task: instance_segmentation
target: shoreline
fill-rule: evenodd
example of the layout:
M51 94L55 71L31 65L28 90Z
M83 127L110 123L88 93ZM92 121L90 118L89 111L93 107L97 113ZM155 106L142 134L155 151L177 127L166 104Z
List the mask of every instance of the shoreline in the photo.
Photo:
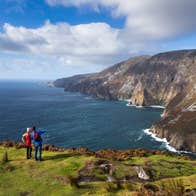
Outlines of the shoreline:
M181 151L176 149L172 146L170 144L167 140L167 138L160 138L156 136L157 135L152 132L151 132L149 128L147 129L143 129L142 131L147 135L151 136L155 141L160 142L164 144L167 151L172 152L178 154L183 154L183 153L185 154L196 155L196 153L188 151ZM130 100L123 100L127 102L128 102L128 103L125 105L129 107L142 108L148 107L162 109L164 110L165 108L164 106L159 105L143 106L138 106L134 104L129 104L129 101ZM162 119L164 111L159 115L161 116Z
M143 129L143 132L147 135L151 136L151 139L152 137L155 141L164 143L165 144L165 148L170 151L173 152L177 153L179 151L177 150L169 144L169 143L166 138L160 138L156 136L157 135L153 133L149 130L151 129Z
M165 109L165 107L160 105L153 105L147 106L143 106L132 104L127 103L126 106L130 107L143 108L152 108ZM129 101L127 100L123 100L127 102Z
M165 144L165 148L169 151L177 154L187 154L194 155L195 157L196 153L188 151L181 151L176 149L172 146L170 144L167 140L166 138L160 138L156 136L157 135L153 133L149 130L151 129L143 129L143 132L147 135L151 136L151 139L152 137L155 141L164 143Z

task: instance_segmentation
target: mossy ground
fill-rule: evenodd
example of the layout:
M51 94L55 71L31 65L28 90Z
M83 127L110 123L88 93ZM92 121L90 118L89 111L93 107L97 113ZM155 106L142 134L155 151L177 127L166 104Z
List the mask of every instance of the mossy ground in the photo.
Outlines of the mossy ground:
M96 161L100 159L93 156L78 155L70 154L67 152L55 152L43 151L43 162L37 162L32 159L27 161L25 158L25 149L5 148L0 146L0 161L3 156L4 152L7 151L9 161L5 163L0 163L0 195L4 196L7 195L67 195L71 196L80 195L133 195L145 183L138 181L132 181L124 183L120 186L118 184L110 183L105 181L84 183L80 184L79 188L74 187L69 185L69 176L76 177L78 176L78 172L85 167L86 163ZM154 155L146 157L133 157L126 161L120 161L108 160L115 165L114 177L119 179L127 175L135 175L133 167L140 164L151 177L151 182L146 182L158 187L164 186L176 186L175 184L171 185L171 179L181 180L185 189L196 189L196 161L182 158L163 155ZM91 168L90 173L85 175L92 175L104 180L106 175L95 168Z

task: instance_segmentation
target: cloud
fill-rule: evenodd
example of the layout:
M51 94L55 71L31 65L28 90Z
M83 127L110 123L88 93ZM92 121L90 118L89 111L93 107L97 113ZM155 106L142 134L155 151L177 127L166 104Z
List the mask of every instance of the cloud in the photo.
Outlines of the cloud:
M5 22L2 33L0 32L0 53L24 54L30 58L9 59L4 61L4 63L0 62L0 68L3 67L10 71L14 68L10 65L16 64L19 70L26 68L27 73L35 73L33 70L40 74L45 73L40 66L45 70L48 70L48 75L52 76L54 72L66 75L67 73L71 75L75 73L99 71L104 67L115 63L136 54L156 52L168 47L170 41L187 36L196 32L196 14L195 10L196 4L196 0L144 0L140 1L136 0L44 0L51 6L61 5L66 7L73 6L79 8L83 6L91 7L94 12L102 11L102 7L107 8L113 18L125 16L125 23L122 29L114 28L105 22L99 23L100 22L85 24L71 25L65 22L53 24L48 21L42 26L38 28L28 28L21 26L14 26ZM13 2L20 2L20 0L7 0Z
M52 6L58 5L79 7L84 5L88 5L98 9L102 6L107 7L110 11L113 17L126 16L126 21L123 29L116 29L105 23L91 23L87 24L71 25L67 23L63 23L51 24L48 20L42 27L34 29L30 29L23 27L16 27L9 24L4 24L4 31L0 35L0 50L8 52L23 52L32 54L61 55L84 58L84 56L88 56L89 61L98 62L100 58L105 58L108 63L110 58L120 59L120 56L126 56L143 51L149 52L157 47L161 47L161 42L166 41L175 37L185 35L196 31L196 14L195 10L196 4L196 0L191 0L187 1L183 0L163 0L145 0L141 1L135 0L73 0L46 0L47 3ZM7 0L10 1L21 2L18 0Z
M27 28L20 26L19 28L6 23L3 28L3 32L0 35L0 52L6 56L0 60L0 78L8 77L15 78L55 78L73 75L75 74L99 71L103 69L107 65L112 64L119 60L119 43L118 38L119 30L111 28L108 24L102 23L95 23L76 25L73 26L66 23L51 24L48 20L42 27L34 29Z
M18 51L16 52L23 51L27 51L27 48L22 44L9 39L7 39L7 37L3 35L0 35L0 50L5 51Z
M108 24L104 23L96 23L84 24L72 26L66 23L51 24L48 20L42 27L35 29L30 29L23 27L15 27L9 24L4 25L4 30L0 35L0 50L10 52L21 52L34 54L59 55L68 55L80 57L87 56L92 59L99 56L108 56L113 55L118 53L119 46L118 37L119 30L111 28Z
M188 33L196 30L196 11L195 13L196 1L194 0L159 0L144 0L140 1L136 0L90 0L46 0L47 3L52 6L58 5L69 6L74 6L79 7L83 5L89 5L93 8L103 6L109 8L112 15L116 17L124 15L126 18L125 30L132 36L143 39L148 39L152 39L156 40L169 38L186 33Z
M71 60L68 56L57 56L45 55L15 54L0 54L0 79L33 79L56 79L62 77L64 77L77 74L88 73L102 70L103 68L102 66L89 64L86 60L81 60L81 58L73 58L73 56ZM73 62L74 60L75 64L73 64L72 60Z

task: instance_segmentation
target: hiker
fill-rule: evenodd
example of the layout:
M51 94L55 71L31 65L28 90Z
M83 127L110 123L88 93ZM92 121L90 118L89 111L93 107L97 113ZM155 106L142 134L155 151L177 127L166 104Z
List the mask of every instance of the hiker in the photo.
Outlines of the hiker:
M32 141L31 132L31 128L27 128L26 133L25 132L22 136L22 140L25 145L26 149L26 158L29 159L31 158L32 152L31 139Z
M41 161L42 159L42 140L43 142L41 135L46 132L43 130L37 130L35 126L32 128L33 132L33 141L35 149L34 159L37 161L37 160ZM39 158L37 158L37 154L39 153Z

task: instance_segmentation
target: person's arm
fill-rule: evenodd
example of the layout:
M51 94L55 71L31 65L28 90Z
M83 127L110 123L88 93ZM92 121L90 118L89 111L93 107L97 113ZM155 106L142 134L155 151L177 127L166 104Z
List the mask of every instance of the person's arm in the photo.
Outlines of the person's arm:
M25 134L23 134L22 137L22 142L25 143Z
M39 130L39 132L38 130L39 134L43 134L47 131L45 130Z

